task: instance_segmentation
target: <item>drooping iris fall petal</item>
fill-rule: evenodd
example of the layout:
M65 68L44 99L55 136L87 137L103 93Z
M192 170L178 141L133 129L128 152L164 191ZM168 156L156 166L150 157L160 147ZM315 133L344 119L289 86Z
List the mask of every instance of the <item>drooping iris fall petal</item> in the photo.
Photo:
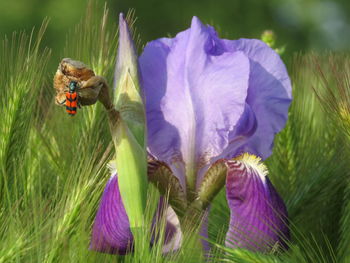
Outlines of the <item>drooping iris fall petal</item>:
M90 249L101 252L109 253L124 254L130 249L133 241L133 237L129 227L129 220L122 202L118 184L118 178L115 173L108 182L105 188L95 220L93 228Z
M289 239L289 231L287 225L287 210L282 200L267 177L267 172L266 168L260 161L260 159L252 155L245 154L234 160L226 161L227 166L226 193L228 203L231 213L229 228L226 239L226 245L235 248L245 248L254 251L268 252L274 247L286 247L285 241Z
M119 189L117 174L114 174L108 182L103 193L97 214L96 215L92 233L90 249L95 251L107 253L124 255L132 250L133 238L130 228L129 221L122 200ZM158 206L157 213L155 214L154 219L155 224L158 224L162 217L165 216L165 223L163 252L166 253L176 250L180 247L182 240L182 234L181 232L178 218L173 210L170 206L165 209L161 208L165 205L160 199Z

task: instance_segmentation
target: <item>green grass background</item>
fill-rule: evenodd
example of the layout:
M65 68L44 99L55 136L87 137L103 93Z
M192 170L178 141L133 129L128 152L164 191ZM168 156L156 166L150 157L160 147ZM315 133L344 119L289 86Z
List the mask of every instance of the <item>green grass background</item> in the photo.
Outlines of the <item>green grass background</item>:
M32 33L19 33L3 37L0 44L0 213L0 262L200 262L205 260L196 246L196 240L186 240L180 252L162 257L160 244L149 247L149 235L145 233L143 241L134 254L122 257L97 253L88 250L92 224L103 189L109 177L106 165L114 153L105 113L101 105L83 107L74 118L69 117L63 108L54 105L52 79L55 72L49 65L52 61L51 50L45 48L47 20ZM291 222L292 238L289 251L282 253L262 254L224 248L223 241L229 214L223 190L213 203L209 221L209 240L213 246L210 262L350 262L350 187L349 183L350 103L348 92L350 68L348 53L308 53L291 55L287 66L293 82L293 100L286 128L276 137L273 155L266 161L271 179L287 204ZM114 15L110 16L101 6L92 4L88 7L83 19L68 32L62 55L86 62L96 73L105 77L112 84L117 44L117 28ZM156 190L152 190L149 199L149 211L153 210L157 196Z
M125 13L131 8L136 9L137 19L137 26L141 34L142 44L154 39L174 34L189 27L192 16L196 15L205 23L209 23L219 30L222 37L233 39L244 37L249 38L258 38L265 29L273 29L278 36L277 45L285 45L288 52L284 55L284 59L289 61L294 51L321 50L327 49L334 50L350 50L350 2L346 0L214 0L147 0L95 0L98 4L95 12L100 12L106 1L111 15L111 21L117 24L119 11ZM64 55L62 48L66 41L67 31L76 25L84 14L89 0L0 0L0 35L10 36L13 31L31 31L34 25L38 30L44 18L49 18L50 22L43 40L43 45L52 48L52 58L48 64L49 69L54 71L58 60Z

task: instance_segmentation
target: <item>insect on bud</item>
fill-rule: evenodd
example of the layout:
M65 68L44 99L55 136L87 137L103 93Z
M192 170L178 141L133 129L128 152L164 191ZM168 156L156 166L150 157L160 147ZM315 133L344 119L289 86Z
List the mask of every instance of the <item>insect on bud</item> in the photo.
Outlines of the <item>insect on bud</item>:
M99 99L108 111L113 107L109 94L107 81L103 77L95 75L94 71L86 66L83 62L78 61L68 58L64 58L60 63L54 77L54 87L56 91L56 104L66 107L70 112L72 98L70 94L77 94L77 106L86 106L95 104ZM73 82L74 84L75 90L69 90Z

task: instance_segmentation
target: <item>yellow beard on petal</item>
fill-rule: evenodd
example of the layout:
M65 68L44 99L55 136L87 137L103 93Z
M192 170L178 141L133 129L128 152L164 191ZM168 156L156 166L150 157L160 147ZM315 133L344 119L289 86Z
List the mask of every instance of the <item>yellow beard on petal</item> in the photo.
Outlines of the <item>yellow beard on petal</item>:
M244 153L234 158L233 159L241 162L247 165L247 167L251 167L251 168L255 169L262 178L268 175L268 170L266 166L262 162L261 158L255 155L247 153Z

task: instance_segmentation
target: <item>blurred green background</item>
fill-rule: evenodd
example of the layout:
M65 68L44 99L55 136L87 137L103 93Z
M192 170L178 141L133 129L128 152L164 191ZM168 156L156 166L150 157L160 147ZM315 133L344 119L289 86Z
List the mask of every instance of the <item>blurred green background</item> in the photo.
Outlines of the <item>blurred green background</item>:
M109 177L106 165L114 154L107 123L100 105L83 109L76 117L70 118L63 109L54 105L52 79L61 58L68 56L80 59L90 65L94 62L94 69L112 83L116 42L109 42L112 27L107 27L104 35L91 29L95 19L87 19L85 26L75 27L86 13L87 0L0 0L0 40L15 31L38 29L46 16L50 22L43 40L45 45L52 49L52 57L46 59L48 53L41 50L22 48L26 41L18 41L0 49L0 107L0 151L0 262L115 262L119 260L114 256L92 253L87 250L91 234L91 227L104 186ZM286 129L276 137L273 155L266 163L270 171L270 178L287 203L294 238L289 252L283 255L246 254L231 250L224 253L217 249L218 261L226 257L237 262L287 262L310 263L350 262L350 186L349 182L350 116L350 99L348 84L350 77L349 54L336 54L328 53L299 55L290 60L294 51L321 50L347 50L350 45L350 4L343 0L336 1L294 0L230 0L175 1L145 0L107 0L107 6L116 24L119 12L126 12L131 8L136 9L136 25L143 44L155 38L172 35L189 27L193 15L198 16L203 22L214 25L223 37L234 39L241 37L258 38L265 29L273 29L278 36L277 47L287 45L284 55L294 86L294 99ZM227 227L229 214L224 192L214 204L209 223L216 244L223 244L220 236ZM173 254L175 259L164 260L157 256L162 246L158 244L156 252L145 258L144 262L199 262L187 260L197 255L191 245L184 248L188 253ZM145 245L142 252L127 256L123 262L134 262L150 251ZM101 16L105 1L94 0L98 1L96 29L101 27ZM315 96L314 89L319 91L326 99L320 100ZM331 85L325 85L324 75ZM103 58L111 56L106 63Z
M295 51L312 49L317 50L348 50L350 45L350 2L346 0L331 1L327 0L196 0L189 1L185 0L169 1L161 0L97 0L102 12L105 1L117 23L118 12L126 12L131 8L135 8L137 19L136 25L143 44L153 39L165 36L173 35L189 26L193 15L197 16L204 22L214 25L219 31L222 37L234 39L242 37L253 38L259 38L262 32L267 29L272 29L278 36L277 45L286 45L285 60ZM15 31L25 30L30 31L34 25L37 29L46 16L51 20L43 43L53 50L51 66L55 66L63 55L62 48L66 40L66 32L80 21L85 12L87 0L0 0L0 31L1 39Z

